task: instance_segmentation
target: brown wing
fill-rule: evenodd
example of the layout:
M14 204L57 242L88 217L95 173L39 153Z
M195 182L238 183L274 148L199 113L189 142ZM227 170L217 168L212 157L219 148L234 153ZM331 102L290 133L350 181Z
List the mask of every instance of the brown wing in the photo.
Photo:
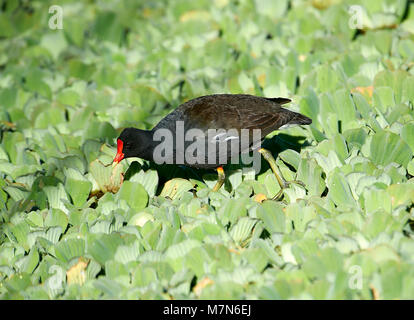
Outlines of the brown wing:
M192 164L186 164L197 167L217 167L221 162L222 157L229 159L233 156L259 146L261 141L266 135L284 125L301 117L307 118L297 113L282 108L280 104L287 103L289 99L279 98L264 98L247 95L229 95L223 94L200 97L184 103L163 119L152 130L164 128L176 133L173 137L174 140L180 132L188 134L190 129L198 129L202 131L194 132L195 140L185 140L183 145L174 143L174 155L182 155L187 151L187 147L197 147L197 156L207 160L202 163ZM243 139L242 129L250 129L248 140ZM213 137L208 129L223 129L227 132L215 132ZM256 135L252 129L260 129L260 136ZM208 163L211 158L216 158L215 163ZM184 127L178 126L179 121L184 123ZM223 145L229 146L222 150ZM237 129L236 133L230 129ZM210 149L212 145L216 146Z
M247 95L222 95L205 96L190 101L180 107L185 115L185 125L186 129L197 128L205 131L209 129L236 129L240 132L241 129L261 129L263 137L287 123L294 117L291 111L281 108L280 103L286 103L291 100L280 98L264 98Z

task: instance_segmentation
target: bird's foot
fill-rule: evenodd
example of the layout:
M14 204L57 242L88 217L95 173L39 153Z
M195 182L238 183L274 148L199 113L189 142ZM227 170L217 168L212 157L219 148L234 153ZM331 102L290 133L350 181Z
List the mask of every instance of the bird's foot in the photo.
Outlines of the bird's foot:
M286 181L283 180L281 188L278 192L271 200L279 201L283 198L284 194L284 190L290 187L291 184L296 184L300 186L305 187L305 185L302 181L298 180Z
M295 184L299 185L303 187L305 187L305 185L302 181L298 180L294 180L290 181L284 181L284 188L288 188L291 184Z

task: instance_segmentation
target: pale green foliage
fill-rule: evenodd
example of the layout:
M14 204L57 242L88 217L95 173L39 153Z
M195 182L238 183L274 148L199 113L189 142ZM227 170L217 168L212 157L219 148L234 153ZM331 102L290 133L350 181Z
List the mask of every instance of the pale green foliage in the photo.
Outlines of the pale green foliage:
M50 1L23 1L5 0L0 13L0 297L4 299L91 299L110 298L133 299L331 299L414 298L414 243L413 239L414 161L414 67L414 6L403 0L272 0L82 1L58 1L63 9L63 30L48 29ZM227 92L291 98L287 107L313 119L312 126L291 128L270 134L265 144L273 153L286 180L302 180L306 186L291 185L281 203L270 200L280 189L275 178L265 161L257 177L235 165L226 168L227 181L217 194L210 191L218 176L213 172L170 166L158 166L139 159L126 159L112 169L116 137L124 127L152 128L159 120L184 101L202 95ZM350 28L350 5L364 6L362 32Z

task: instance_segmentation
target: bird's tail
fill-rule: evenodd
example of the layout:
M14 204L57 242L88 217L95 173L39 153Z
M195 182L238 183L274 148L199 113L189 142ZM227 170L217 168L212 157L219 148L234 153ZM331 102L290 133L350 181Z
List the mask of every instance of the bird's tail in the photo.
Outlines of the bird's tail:
M312 123L312 120L306 116L303 115L299 113L288 110L291 115L291 120L286 124L292 125L296 124L301 125L308 125Z

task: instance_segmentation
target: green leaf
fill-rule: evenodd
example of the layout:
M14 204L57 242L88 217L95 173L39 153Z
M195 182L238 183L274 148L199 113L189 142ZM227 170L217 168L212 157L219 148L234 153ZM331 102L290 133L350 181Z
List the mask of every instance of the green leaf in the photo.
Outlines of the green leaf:
M85 241L82 239L66 239L61 241L56 245L55 246L55 254L58 259L64 262L68 262L74 258L83 256L85 253Z
M49 227L53 227L57 226L61 227L61 231L65 231L68 224L68 218L66 214L62 211L58 209L50 209L46 217L45 222L45 226Z
M137 182L141 184L145 189L150 197L154 197L158 186L158 180L159 180L157 171L153 170L149 170L145 171L141 170L141 166L135 160L130 166L125 174L125 180L128 180L132 182Z
M325 188L325 182L322 176L323 172L321 167L317 163L314 159L304 159L302 158L299 164L297 175L297 179L305 184L306 188L309 192L310 195L315 195L320 196Z
M404 126L401 131L401 137L410 147L412 152L414 152L414 123L409 123Z
M349 185L344 175L337 169L328 177L327 185L329 190L328 195L334 202L334 203L339 206L356 208L356 204L355 200L352 195Z
M57 99L60 103L65 104L63 105L75 106L80 102L80 98L77 92L74 91L69 89L67 89L62 91L58 94Z
M26 273L18 273L20 274L16 274L6 282L5 283L6 288L12 292L21 292L28 288L31 284L30 274Z
M358 111L360 112L363 118L376 132L381 131L381 127L378 122L373 115L372 116L373 111L371 107L365 99L360 93L353 93L353 98Z
M218 215L220 219L223 224L227 224L229 222L233 223L240 217L246 216L247 212L246 208L246 204L248 200L243 198L238 200L232 199L226 199L219 210Z
M10 230L13 235L19 244L25 248L25 250L29 250L27 239L27 237L30 231L30 229L29 225L25 222L21 222L17 224L10 227Z
M365 209L367 213L372 213L379 210L380 211L384 211L390 213L391 213L392 205L392 200L390 195L384 190L379 190L376 188L371 188L370 190L366 190L364 193L364 199Z
M84 133L84 138L93 139L104 139L104 138L108 141L110 141L115 138L116 138L117 134L117 133L113 127L109 122L104 122L90 121Z
M44 223L43 222L43 217L41 212L39 211L35 212L34 210L27 215L26 222L30 223L29 224L29 225L34 226L43 227Z
M54 32L50 33L50 32L45 34L42 38L41 45L47 49L51 53L55 60L56 59L57 59L60 53L66 48L67 44L63 32L63 30L57 30Z
M177 244L175 244L169 247L165 253L165 256L167 260L176 272L179 270L182 270L185 258L186 255L190 253L192 249L197 248L199 248L201 244L198 240L189 239L181 242Z
M47 197L50 209L51 208L55 208L60 210L67 214L68 210L65 205L63 201L69 201L68 197L63 185L60 183L58 183L57 186L53 186L49 185L43 187L43 192L44 191Z
M192 183L187 180L180 178L174 178L174 179L167 181L164 186L160 194L161 197L168 197L171 199L179 199L182 195L193 187Z
M132 244L133 245L127 246L120 245L117 249L114 257L116 261L118 261L124 264L128 263L132 261L137 261L140 253L140 249L139 244L137 241Z
M271 233L278 232L284 232L286 227L285 215L283 211L281 206L273 201L265 201L257 207L257 217L262 220L263 220L265 228Z
M90 165L89 171L94 179L92 183L96 182L98 190L92 188L92 192L102 191L103 193L110 192L117 192L121 185L123 178L122 173L123 167L120 163L114 167L110 165L104 165L99 159L95 159Z
M21 272L25 272L29 274L33 273L34 269L36 268L39 262L39 254L36 248L32 248L29 253L24 259L24 261L20 268Z
M62 234L62 228L59 226L55 227L50 227L46 232L46 234L45 239L49 241L54 244L58 243L59 239Z
M370 153L372 160L375 164L385 166L393 162L400 164L406 167L408 163L413 156L413 152L404 140L397 135L391 132L385 131L380 131L375 134L372 139L370 145Z
M250 235L251 235L253 227L254 227L257 222L257 220L256 219L252 219L248 217L241 217L237 222L230 230L230 234L234 241L240 244L247 240Z
M140 183L136 182L128 181L124 181L120 189L117 194L117 200L125 200L130 207L136 211L137 211L146 207L148 200L148 195L144 187Z
M278 158L279 156L282 160L295 168L295 170L298 170L298 167L301 160L300 154L297 152L291 149L288 149L284 151L280 153L279 152Z
M319 252L315 255L311 256L305 261L303 265L303 269L307 275L311 278L325 279L330 273L337 274L343 267L343 256L334 248L325 248Z
M122 239L116 234L89 234L86 241L86 252L90 254L93 258L103 266L105 265L106 261L113 259L117 250L118 246L122 245Z
M65 188L72 200L74 205L79 207L79 206L83 205L88 198L92 187L92 183L82 176L80 172L75 169L71 168L67 168L64 172L66 177L65 184Z
M401 205L409 205L410 203L414 203L414 184L410 183L405 183L403 184L394 184L388 187L387 190L388 194L390 194L391 199L393 208L395 208Z

